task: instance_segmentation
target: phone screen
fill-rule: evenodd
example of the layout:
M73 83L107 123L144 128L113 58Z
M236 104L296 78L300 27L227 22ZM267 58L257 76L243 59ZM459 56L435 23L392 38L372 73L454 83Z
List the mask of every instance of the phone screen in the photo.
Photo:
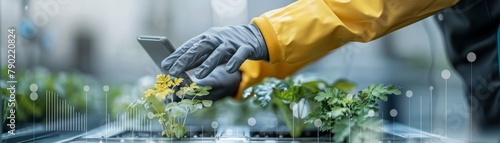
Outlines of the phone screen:
M138 39L139 42L162 72L166 72L161 68L161 64L162 60L171 54L175 51L175 49L168 39L166 37L158 36L139 36ZM193 76L194 71L187 71L179 75L179 77L184 79L184 80L188 85L199 80Z

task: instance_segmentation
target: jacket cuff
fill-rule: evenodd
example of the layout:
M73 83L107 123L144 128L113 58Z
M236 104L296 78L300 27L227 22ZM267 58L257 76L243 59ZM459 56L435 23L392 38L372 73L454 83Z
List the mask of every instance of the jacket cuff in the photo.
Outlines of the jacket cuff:
M252 23L254 23L259 29L264 38L265 42L266 43L269 56L269 61L271 64L283 62L284 60L283 56L283 52L282 52L279 44L279 40L274 29L273 28L271 24L268 20L263 14L262 16L256 17L252 19Z

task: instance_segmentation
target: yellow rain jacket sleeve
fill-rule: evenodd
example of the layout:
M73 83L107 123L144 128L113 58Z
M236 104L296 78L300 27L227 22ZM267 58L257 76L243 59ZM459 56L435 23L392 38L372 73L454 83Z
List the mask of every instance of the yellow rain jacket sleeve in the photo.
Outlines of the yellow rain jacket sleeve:
M242 78L236 98L241 99L242 91L246 88L260 81L265 77L272 77L283 78L292 74L305 65L316 60L325 55L330 51L339 47L348 42L367 42L378 38L391 32L425 18L444 8L454 5L459 0L299 0L285 7L267 12L260 16L253 19L252 22L258 26L266 42L268 49L270 62L248 60L239 68L242 73Z

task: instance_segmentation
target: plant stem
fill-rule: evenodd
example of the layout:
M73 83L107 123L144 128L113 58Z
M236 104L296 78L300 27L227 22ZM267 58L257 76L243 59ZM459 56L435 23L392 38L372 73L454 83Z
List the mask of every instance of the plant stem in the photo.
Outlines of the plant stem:
M184 126L187 118L187 115L189 111L189 108L188 111L187 111L182 125Z
M154 108L156 112L159 113L161 113L154 107L156 106L152 106L153 108L153 110Z
M162 117L160 117L163 122L162 125L163 129L165 129L166 131L167 128L165 124L164 118ZM152 106L155 111L159 114L160 112L153 106Z
M183 100L185 98L185 94L182 94L182 96L181 100ZM177 92L179 92L178 90ZM180 91L180 88L179 89Z
M171 99L171 103L175 102L173 100L173 98L175 97L171 96L170 99ZM170 95L171 95L171 94L170 93Z
M172 119L169 119L170 125L170 131L173 131L173 127L172 125L174 125L175 119L176 118ZM173 137L174 135L174 133L172 132L169 136L169 137Z
M161 119L163 123L161 124L164 130L167 130L167 127L165 123L166 123L164 118L162 116Z
M286 124L289 129L290 133L291 136L294 137L300 136L302 128L293 128L300 131L298 132L294 131L290 128L295 125L294 124L292 120L293 120L293 112L291 112L290 108L284 104L281 100L282 99L275 98L271 98L272 102L277 105L280 112L281 112ZM290 115L292 115L291 119L290 116ZM302 124L299 126L302 127Z

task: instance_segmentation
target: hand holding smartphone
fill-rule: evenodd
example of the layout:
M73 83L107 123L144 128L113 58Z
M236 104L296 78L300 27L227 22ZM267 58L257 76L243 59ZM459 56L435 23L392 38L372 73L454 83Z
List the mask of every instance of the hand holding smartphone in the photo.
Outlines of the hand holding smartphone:
M166 37L158 36L138 36L137 40L142 46L155 63L161 70L162 72L166 72L161 67L161 63L163 59L167 57L175 51L175 49L168 39ZM183 78L185 83L190 84L199 80L197 78L193 76L194 71L187 71L180 74L178 78Z

